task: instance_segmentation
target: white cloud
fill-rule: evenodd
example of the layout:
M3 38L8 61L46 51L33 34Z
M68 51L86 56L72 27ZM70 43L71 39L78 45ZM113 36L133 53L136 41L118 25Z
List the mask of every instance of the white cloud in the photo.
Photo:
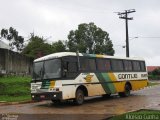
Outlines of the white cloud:
M150 66L148 65L156 66L160 66L159 62L160 64L160 56L155 56L151 57L149 56L145 58L146 62L147 65Z
M13 0L15 1L7 0L0 0L1 4L0 5L0 13L1 17L0 22L0 28L8 28L12 26L18 30L20 34L26 37L33 31L38 35L46 37L52 36L51 40L53 41L61 39L62 40L67 39L67 36L70 30L77 29L78 24L86 22L94 22L98 26L109 33L111 40L113 40L114 47L116 51L116 56L125 56L125 50L120 46L125 45L125 24L124 20L118 18L118 16L115 12L120 12L126 9L131 9L135 8L137 12L129 15L134 17L135 20L129 21L129 36L134 37L139 36L139 39L134 39L130 41L130 56L138 56L143 57L147 60L147 65L160 65L159 60L160 60L159 55L159 50L160 40L157 38L142 38L145 37L156 37L154 36L160 37L160 23L159 25L160 17L160 10L159 6L160 2L159 0L151 0L153 1L145 0L120 0L74 0L23 0Z

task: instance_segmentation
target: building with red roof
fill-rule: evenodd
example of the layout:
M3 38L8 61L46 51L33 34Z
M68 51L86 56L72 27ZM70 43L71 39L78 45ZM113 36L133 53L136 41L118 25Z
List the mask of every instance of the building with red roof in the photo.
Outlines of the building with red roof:
M149 74L151 72L158 68L160 68L160 66L147 66L147 70Z

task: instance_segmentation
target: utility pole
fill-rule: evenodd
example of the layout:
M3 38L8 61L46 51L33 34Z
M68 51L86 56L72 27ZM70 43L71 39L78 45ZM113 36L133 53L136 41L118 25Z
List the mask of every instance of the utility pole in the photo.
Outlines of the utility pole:
M130 10L126 10L123 12L118 12L119 18L121 19L125 19L126 29L126 57L129 57L129 41L128 28L128 20L133 20L133 17L128 17L128 14L131 13L136 12L135 9L128 9Z

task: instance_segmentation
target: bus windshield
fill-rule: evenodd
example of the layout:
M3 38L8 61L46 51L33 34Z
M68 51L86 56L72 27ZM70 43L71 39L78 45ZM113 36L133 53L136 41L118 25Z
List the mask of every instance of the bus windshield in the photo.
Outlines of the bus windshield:
M33 79L38 80L47 79L60 78L61 76L61 60L59 59L51 59L53 60L48 60L39 62L35 62L34 64L33 75Z

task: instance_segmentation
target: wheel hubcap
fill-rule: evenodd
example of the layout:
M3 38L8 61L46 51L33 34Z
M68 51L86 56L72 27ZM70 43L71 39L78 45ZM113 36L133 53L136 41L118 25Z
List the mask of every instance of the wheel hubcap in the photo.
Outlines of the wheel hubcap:
M79 94L78 97L78 101L81 102L83 101L83 97L82 94Z

